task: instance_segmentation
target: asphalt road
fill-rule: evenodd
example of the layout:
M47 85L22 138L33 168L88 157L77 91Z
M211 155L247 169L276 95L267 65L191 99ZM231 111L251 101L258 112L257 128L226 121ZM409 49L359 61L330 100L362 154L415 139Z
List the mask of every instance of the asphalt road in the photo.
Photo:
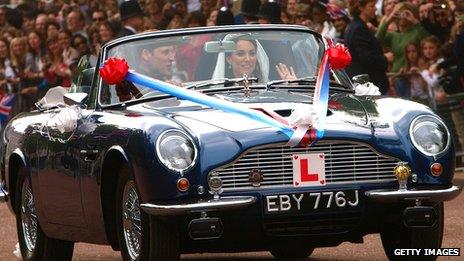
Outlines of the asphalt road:
M311 260L386 260L381 244L379 235L369 235L364 237L364 243L360 244L344 243L335 248L320 248L315 250L310 259ZM464 207L461 202L464 202L464 193L460 193L459 197L449 202L445 203L445 227L443 247L459 248L464 252ZM18 260L13 254L14 248L17 241L17 237L14 218L7 208L5 204L0 204L0 260ZM82 243L78 243L75 247L73 260L120 260L120 253L114 251L108 246L100 246ZM248 252L250 253L230 254L202 254L182 255L182 260L198 261L205 260L272 260L272 256L267 252ZM455 176L455 183L464 186L464 173L460 173ZM438 260L462 260L463 252L461 257L442 257Z

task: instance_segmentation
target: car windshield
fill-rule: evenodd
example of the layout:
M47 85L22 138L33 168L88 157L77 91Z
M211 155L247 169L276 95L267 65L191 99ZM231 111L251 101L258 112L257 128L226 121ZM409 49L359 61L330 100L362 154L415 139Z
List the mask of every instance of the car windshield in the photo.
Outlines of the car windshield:
M316 77L323 53L325 48L321 38L307 31L300 30L242 30L201 33L197 30L192 32L167 36L153 34L109 46L103 54L103 60L113 57L123 58L128 62L130 69L144 75L180 86L186 87L203 86L202 90L216 88L226 88L240 81L235 80L245 79L251 87L265 85L270 82L279 80ZM163 96L164 94L139 85L125 84L116 86L101 84L100 100L101 104L112 104L154 96Z

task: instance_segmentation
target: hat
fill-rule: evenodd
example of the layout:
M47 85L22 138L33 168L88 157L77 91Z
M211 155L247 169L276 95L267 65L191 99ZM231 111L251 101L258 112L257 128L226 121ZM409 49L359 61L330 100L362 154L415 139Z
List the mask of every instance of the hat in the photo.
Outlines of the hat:
M261 3L261 1L259 0L243 0L241 6L241 12L243 15L250 16L256 16L260 7Z
M266 2L260 6L259 11L257 16L259 17L268 19L271 23L278 24L282 23L281 16L281 9L280 5L276 2L272 1L273 2Z
M234 17L232 11L226 7L225 6L221 8L220 9L217 15L216 21L216 25L220 26L221 25L234 25L235 23Z
M126 20L132 17L141 16L145 15L144 14L137 0L129 0L122 2L119 8L119 10L120 16L122 21Z
M345 19L349 19L347 12L342 9L338 6L333 4L327 4L326 7L326 11L332 20Z

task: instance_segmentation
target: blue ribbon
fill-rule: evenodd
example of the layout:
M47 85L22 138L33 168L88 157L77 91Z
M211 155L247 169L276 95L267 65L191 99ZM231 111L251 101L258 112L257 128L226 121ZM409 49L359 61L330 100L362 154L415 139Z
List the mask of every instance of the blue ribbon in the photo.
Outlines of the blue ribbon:
M328 107L330 75L330 68L328 58L328 53L326 52L323 57L321 66L319 71L319 75L316 83L316 87L314 101L314 105L316 106L318 118L316 126L316 140L321 139L324 135L325 126Z
M142 75L132 71L129 71L126 76L125 79L132 82L149 88L158 91L162 92L181 99L187 100L213 108L227 112L237 113L252 119L265 123L278 129L290 138L293 134L294 130L269 117L239 104L217 99L201 93L176 86L165 82Z

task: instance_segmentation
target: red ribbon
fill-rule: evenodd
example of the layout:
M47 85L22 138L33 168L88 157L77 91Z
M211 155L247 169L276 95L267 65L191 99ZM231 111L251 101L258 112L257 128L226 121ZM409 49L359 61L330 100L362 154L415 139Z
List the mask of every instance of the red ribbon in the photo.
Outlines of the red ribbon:
M117 84L122 82L127 74L129 67L127 63L124 59L113 57L108 59L100 69L100 75L103 80L108 84Z
M329 47L328 52L329 63L331 68L335 70L343 69L347 67L351 62L352 58L347 47L341 44L337 44L337 45Z

